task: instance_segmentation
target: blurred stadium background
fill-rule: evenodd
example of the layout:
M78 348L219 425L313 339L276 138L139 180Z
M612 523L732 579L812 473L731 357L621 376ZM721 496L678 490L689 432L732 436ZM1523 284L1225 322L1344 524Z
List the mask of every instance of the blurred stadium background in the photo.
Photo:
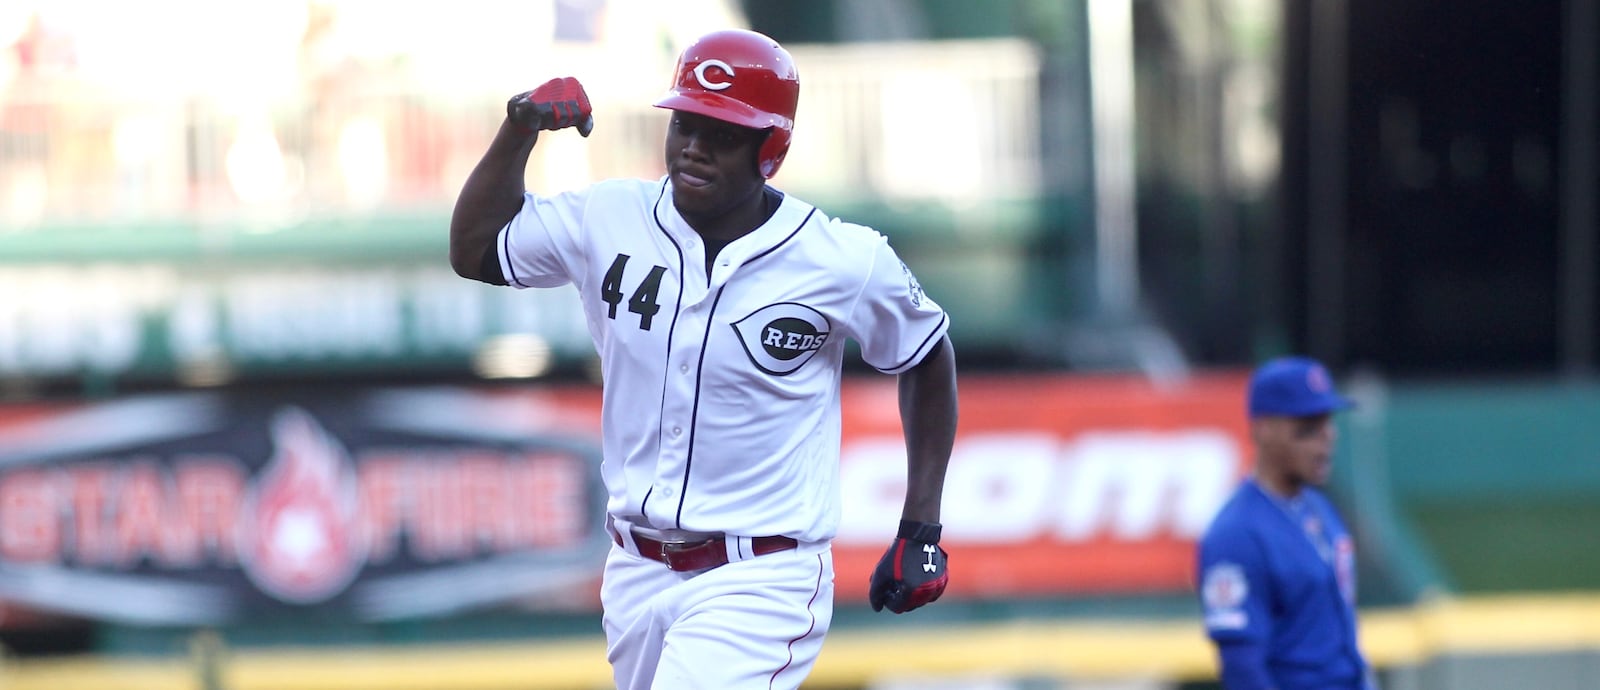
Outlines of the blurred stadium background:
M367 0L10 0L0 6L0 583L0 689L505 690L608 687L594 588L606 542L597 529L597 386L578 304L567 291L501 291L454 278L444 260L449 207L513 94L559 74L581 78L597 106L594 137L547 136L528 169L531 189L551 191L609 176L659 176L663 115L649 106L685 41L714 27L753 27L792 48L804 83L794 148L776 185L888 234L952 316L963 372L963 426L951 472L945 518L957 576L945 601L909 617L870 614L864 580L897 515L901 451L887 379L852 369L846 389L845 525L839 539L836 625L808 687L1161 690L1215 688L1213 661L1198 624L1189 548L1232 482L1248 471L1241 378L1261 358L1300 351L1328 360L1362 407L1344 418L1333 492L1358 531L1365 647L1387 689L1600 688L1600 214L1600 3L1595 0L816 0L538 0L401 5Z

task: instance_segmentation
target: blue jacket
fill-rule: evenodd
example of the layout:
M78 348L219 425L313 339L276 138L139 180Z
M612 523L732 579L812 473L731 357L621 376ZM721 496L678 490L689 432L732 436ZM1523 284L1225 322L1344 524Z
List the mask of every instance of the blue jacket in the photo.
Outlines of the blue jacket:
M1293 501L1274 497L1251 479L1242 483L1211 523L1199 544L1198 577L1206 631L1220 651L1223 684L1230 690L1320 690L1368 688L1368 668L1357 645L1355 562L1353 541L1333 506L1321 492L1307 487Z

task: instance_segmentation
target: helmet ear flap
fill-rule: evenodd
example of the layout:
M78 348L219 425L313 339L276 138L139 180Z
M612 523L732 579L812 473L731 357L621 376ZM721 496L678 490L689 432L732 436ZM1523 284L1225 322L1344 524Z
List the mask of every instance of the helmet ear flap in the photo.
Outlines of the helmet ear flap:
M783 128L775 127L768 129L766 139L759 148L757 156L758 170L764 179L769 179L773 177L784 160L790 145L791 133Z

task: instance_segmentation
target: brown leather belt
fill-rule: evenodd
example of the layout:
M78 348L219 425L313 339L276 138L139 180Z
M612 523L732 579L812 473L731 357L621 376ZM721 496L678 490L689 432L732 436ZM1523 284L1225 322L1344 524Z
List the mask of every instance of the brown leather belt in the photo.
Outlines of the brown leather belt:
M691 541L663 541L641 534L639 530L632 530L633 540L639 556L663 563L671 570L681 572L703 570L728 564L725 536L717 535ZM757 556L789 550L797 548L798 544L795 539L785 536L762 536L751 538L751 551ZM624 542L614 525L608 519L607 528L616 544L624 547Z

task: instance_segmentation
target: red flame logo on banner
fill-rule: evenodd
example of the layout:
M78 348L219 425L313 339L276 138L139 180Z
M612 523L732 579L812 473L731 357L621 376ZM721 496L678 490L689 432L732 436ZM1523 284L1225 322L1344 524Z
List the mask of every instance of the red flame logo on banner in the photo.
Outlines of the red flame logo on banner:
M271 432L275 453L246 500L241 522L242 564L247 575L264 592L286 602L304 604L321 602L346 589L359 570L365 556L353 529L358 509L356 484L346 450L307 413L297 408L286 408L274 416Z

